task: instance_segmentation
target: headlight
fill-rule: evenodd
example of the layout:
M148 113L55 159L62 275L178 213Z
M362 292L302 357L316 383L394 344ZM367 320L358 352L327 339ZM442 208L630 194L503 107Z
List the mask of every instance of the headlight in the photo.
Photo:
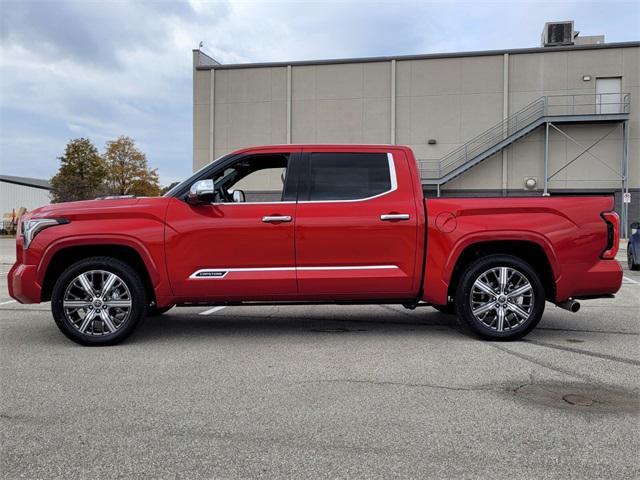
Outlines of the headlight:
M35 236L41 231L46 228L57 225L69 223L68 219L60 218L48 218L44 219L32 219L21 222L21 229L24 241L24 249L27 249Z

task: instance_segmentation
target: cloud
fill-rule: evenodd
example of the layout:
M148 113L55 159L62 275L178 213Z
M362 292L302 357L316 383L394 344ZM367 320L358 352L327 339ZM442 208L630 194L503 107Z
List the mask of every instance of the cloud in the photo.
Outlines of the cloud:
M163 183L186 177L192 170L192 89L191 50L203 40L205 51L222 63L232 63L407 54L536 46L544 21L573 18L583 34L606 34L608 41L637 40L638 3L629 2L607 7L612 2L497 2L493 3L342 1L301 1L279 2L239 1L228 2L186 1L3 1L0 5L0 172L35 177L53 176L67 140L86 135L101 149L106 141L122 134L133 136L146 154L151 166L158 169Z

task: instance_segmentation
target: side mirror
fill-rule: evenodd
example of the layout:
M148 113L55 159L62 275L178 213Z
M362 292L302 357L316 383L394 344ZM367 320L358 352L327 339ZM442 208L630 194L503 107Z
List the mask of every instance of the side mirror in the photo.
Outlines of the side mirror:
M245 194L243 190L233 190L232 194L233 202L238 203L242 203L246 201Z
M206 180L201 180L194 183L191 187L186 197L187 202L193 205L208 203L214 201L215 196L214 183L210 178Z

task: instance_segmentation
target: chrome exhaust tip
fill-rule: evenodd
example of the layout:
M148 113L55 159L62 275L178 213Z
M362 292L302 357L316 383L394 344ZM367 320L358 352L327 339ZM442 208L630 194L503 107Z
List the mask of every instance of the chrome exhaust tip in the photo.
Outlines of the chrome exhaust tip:
M574 313L578 312L581 306L579 302L571 299L565 301L556 303L557 306L561 308L569 311L573 313Z

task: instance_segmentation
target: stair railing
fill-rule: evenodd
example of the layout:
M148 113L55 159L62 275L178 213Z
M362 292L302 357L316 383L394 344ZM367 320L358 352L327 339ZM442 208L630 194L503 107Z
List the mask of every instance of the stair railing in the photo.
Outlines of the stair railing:
M561 115L591 115L603 113L622 113L627 115L630 111L630 94L588 94L554 95L540 97L497 124L491 127L452 151L440 159L428 160L419 160L422 179L438 179L443 177L488 150L498 145L512 135L546 116ZM607 108L605 112L603 106Z

